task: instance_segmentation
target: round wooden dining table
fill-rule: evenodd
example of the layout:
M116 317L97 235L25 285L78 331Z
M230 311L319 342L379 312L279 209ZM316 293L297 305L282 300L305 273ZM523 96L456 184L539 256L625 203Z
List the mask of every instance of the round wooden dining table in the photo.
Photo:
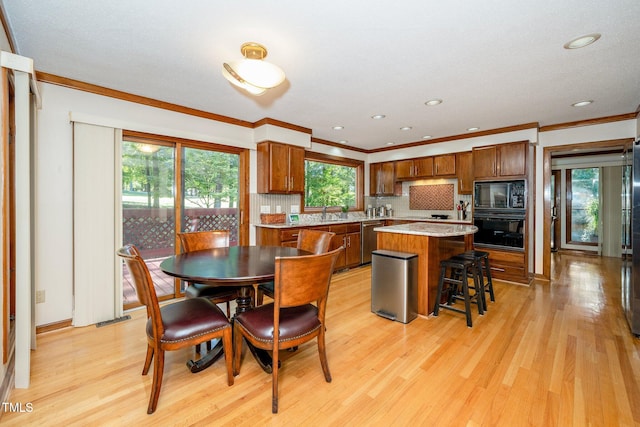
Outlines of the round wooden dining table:
M238 313L252 309L251 292L253 285L274 280L275 272L275 257L310 255L310 252L291 247L273 246L231 246L190 252L171 256L160 263L160 270L169 275L187 281L212 286L236 286L240 287L236 311ZM215 362L222 353L222 347L219 342L215 348L197 361L188 361L191 372L199 372ZM265 372L271 372L271 358L268 353L249 345L249 349Z

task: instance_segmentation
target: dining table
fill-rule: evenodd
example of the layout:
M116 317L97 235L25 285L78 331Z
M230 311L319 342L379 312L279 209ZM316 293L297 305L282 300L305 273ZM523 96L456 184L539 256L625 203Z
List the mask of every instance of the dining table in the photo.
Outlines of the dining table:
M294 247L274 246L230 246L189 252L170 256L161 262L160 268L164 273L188 282L197 283L209 286L239 286L237 301L236 314L252 309L252 293L254 285L267 282L273 281L275 276L275 257L285 257L307 255L312 253ZM190 360L187 364L192 373L199 372L214 363L223 353L222 343L218 342L208 353L197 360ZM247 343L251 353L265 372L272 373L271 357L268 352L258 349Z

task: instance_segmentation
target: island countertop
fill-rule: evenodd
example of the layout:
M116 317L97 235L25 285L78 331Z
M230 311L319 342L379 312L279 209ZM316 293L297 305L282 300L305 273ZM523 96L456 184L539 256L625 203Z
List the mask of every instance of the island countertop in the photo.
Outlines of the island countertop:
M474 225L454 224L432 223L422 222L402 224L374 228L374 231L378 232L415 235L431 237L448 237L469 235L477 232L478 228Z

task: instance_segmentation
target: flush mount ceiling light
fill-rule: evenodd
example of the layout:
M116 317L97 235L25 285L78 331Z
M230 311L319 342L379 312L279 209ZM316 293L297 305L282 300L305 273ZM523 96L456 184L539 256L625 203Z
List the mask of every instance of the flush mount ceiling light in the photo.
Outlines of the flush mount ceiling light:
M222 74L228 81L235 85L244 89L254 95L262 95L269 89L273 88L281 84L285 78L285 74L279 67L264 60L267 55L267 51L265 47L257 43L249 42L241 45L241 52L244 57L242 60L227 63L223 63Z
M597 33L592 33L594 34L590 34L578 37L564 44L564 49L576 49L584 47L589 45L593 43L599 39L601 35Z
M401 127L400 130L405 131L411 130L413 128L409 126L403 126L405 127Z
M335 126L331 129L336 130L342 130L345 128L342 126Z
M594 102L591 100L586 100L584 101L577 102L571 105L574 107L581 107L586 106Z
M376 120L383 119L387 116L380 114L377 115L375 115L371 116L371 118Z
M440 99L432 99L425 102L425 105L429 106L433 106L441 104L443 101Z

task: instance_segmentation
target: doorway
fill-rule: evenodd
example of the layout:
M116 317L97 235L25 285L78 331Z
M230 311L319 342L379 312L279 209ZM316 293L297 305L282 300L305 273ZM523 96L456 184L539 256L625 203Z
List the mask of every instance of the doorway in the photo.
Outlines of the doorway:
M549 279L551 271L551 255L553 247L560 249L562 245L558 239L567 234L567 227L561 228L562 221L567 221L566 205L559 209L562 197L566 197L566 188L562 188L562 174L559 178L553 166L553 160L565 157L571 157L578 159L574 164L578 164L580 158L584 159L588 156L602 156L606 154L614 154L621 157L624 153L625 148L631 144L632 139L620 139L578 144L571 144L544 148L543 157L543 169L545 173L543 178L544 190L544 208L543 235L544 239L543 262L543 276ZM603 190L599 197L608 195L619 198L621 184L613 192L608 188ZM622 219L620 219L616 237L620 236L622 239L624 225ZM554 204L557 220L552 222ZM601 232L602 223L597 228L597 233ZM560 192L560 204L557 200L558 192ZM597 220L600 224L603 219L598 216ZM607 230L608 235L612 235L613 230ZM622 217L622 205L618 213ZM552 179L554 182L552 192ZM596 242L596 255L598 247ZM622 166L619 170L623 173ZM596 165L601 166L600 161ZM575 165L574 169L579 167ZM555 243L551 244L553 239Z

